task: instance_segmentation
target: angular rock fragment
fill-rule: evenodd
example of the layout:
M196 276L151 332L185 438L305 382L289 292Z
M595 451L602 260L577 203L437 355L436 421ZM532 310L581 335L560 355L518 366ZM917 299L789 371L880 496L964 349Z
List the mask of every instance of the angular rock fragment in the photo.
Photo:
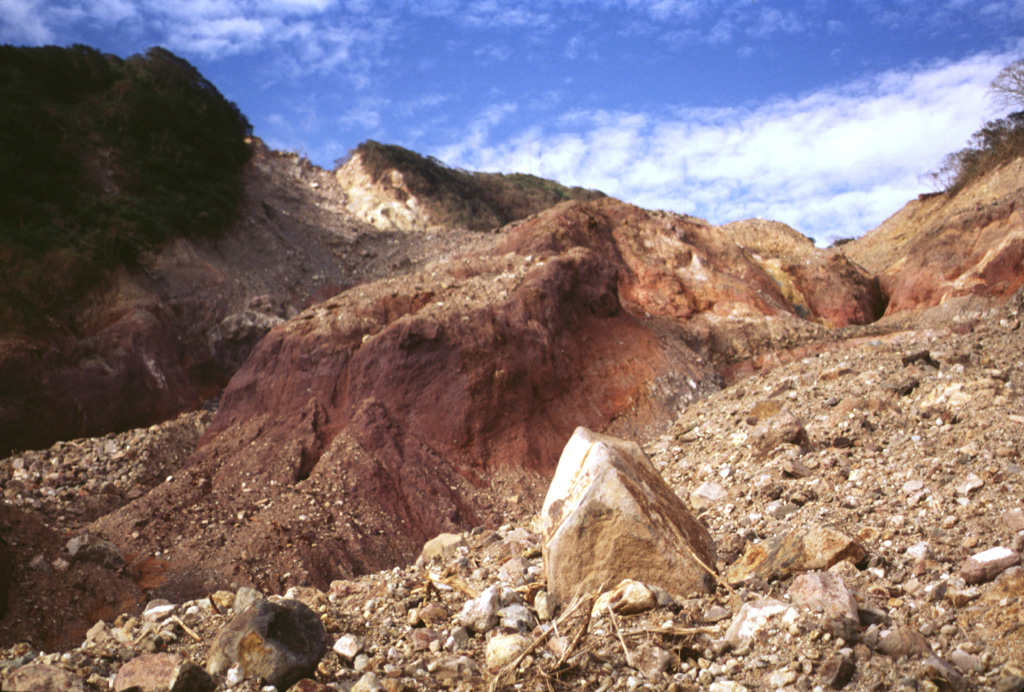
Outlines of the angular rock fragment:
M690 505L696 510L700 510L711 506L728 497L728 492L721 485L711 482L704 482L690 494Z
M1013 531L1024 531L1024 509L1017 508L1009 511L1004 514L1003 519L1004 523Z
M953 692L962 692L968 688L967 682L951 664L932 654L924 663L922 667L922 676L935 682L941 689Z
M750 638L765 628L772 617L784 613L790 609L789 605L781 601L773 599L761 599L744 603L740 610L732 620L724 636L724 641L734 648L739 648Z
M366 672L351 688L351 692L380 692L384 690L384 686L377 675L372 672Z
M931 654L931 648L926 638L919 632L907 627L896 627L887 634L881 637L876 648L879 652L892 658L912 657L922 654Z
M834 689L841 689L850 681L855 671L856 667L852 656L840 653L832 656L824 663L820 671L821 679L830 687Z
M868 557L866 549L855 539L832 527L824 526L808 530L796 529L782 536L749 546L741 558L729 568L727 579L730 583L738 584L751 577L758 577L765 580L784 578L795 573L816 570L825 570L844 560L858 565Z
M73 559L77 561L94 563L110 569L119 569L127 564L117 547L111 542L85 532L69 540L66 545L68 552Z
M1005 570L1021 562L1021 554L1006 547L994 547L969 557L961 567L960 574L966 583L971 584L983 583L993 579Z
M812 572L796 576L788 591L791 600L799 606L812 610L822 611L831 616L840 616L859 624L858 606L855 599L847 588L841 576L825 572Z
M653 592L644 584L635 580L627 579L619 583L614 589L605 592L598 597L592 610L592 615L597 616L612 611L618 614L625 615L638 613L653 609L659 605Z
M449 559L455 557L458 553L458 548L466 546L466 542L462 534L442 533L425 543L420 554L421 559L427 562L436 559Z
M544 503L540 519L545 568L550 592L563 603L570 601L577 592L587 593L632 577L657 586L677 595L712 592L715 580L708 570L716 563L715 545L707 530L692 516L637 445L578 427L565 447Z
M496 626L500 620L498 612L501 607L501 595L499 586L490 586L473 599L466 601L458 617L459 622L464 626L478 633L488 632Z
M345 634L338 638L332 647L333 651L347 663L350 664L354 659L364 648L364 643L358 636L350 634Z
M311 675L327 649L325 629L318 616L300 601L281 599L275 601L260 599L238 614L221 631L208 653L207 671L214 675L223 675L232 665L238 665L244 678L261 679L280 689L286 689L297 680Z
M488 669L494 671L512 662L530 646L531 640L527 637L518 633L511 634L497 634L489 638L486 649L485 662Z
M216 687L216 683L208 673L194 663L177 654L166 654L158 653L143 655L130 660L121 667L115 679L113 688L115 692L212 692Z
M59 667L41 664L29 664L16 669L8 676L4 690L11 692L85 692L86 688L83 683Z
M676 657L670 652L660 647L649 643L640 646L632 655L634 666L649 680L653 679L669 670L676 662Z
M803 425L795 415L787 409L783 410L758 424L750 434L750 440L755 449L762 454L767 454L781 444L788 443L798 445L802 447L809 442L807 433Z

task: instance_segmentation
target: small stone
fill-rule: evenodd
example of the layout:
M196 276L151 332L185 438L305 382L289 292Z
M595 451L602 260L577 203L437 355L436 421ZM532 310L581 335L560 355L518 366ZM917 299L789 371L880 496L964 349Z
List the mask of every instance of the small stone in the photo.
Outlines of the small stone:
M919 479L913 479L905 482L901 489L904 494L912 494L918 492L924 488L924 482Z
M749 639L757 633L765 629L770 619L789 610L790 606L784 602L772 599L763 599L744 603L732 621L724 636L725 641L734 648L739 648Z
M473 599L466 601L458 617L459 622L466 627L478 633L485 633L496 627L499 621L498 611L501 606L501 594L499 586L490 586Z
M903 627L896 627L878 640L877 651L892 658L912 657L922 654L931 653L931 648L926 638L918 631Z
M1003 521L1010 530L1017 532L1024 531L1024 509L1019 508L1006 512L1003 516Z
M538 619L543 622L550 621L554 617L557 607L557 600L550 594L547 591L541 590L536 595L534 599L534 607L537 613Z
M849 682L853 675L856 667L852 656L846 654L840 653L832 656L823 664L820 670L820 675L825 684L834 689L841 689Z
M317 681L309 678L304 678L289 688L287 692L336 692L335 689ZM271 688L275 690L277 688Z
M236 593L232 602L233 611L237 614L245 610L249 605L258 600L263 598L263 594L259 590L249 587L241 587Z
M955 669L952 665L932 654L924 663L922 667L922 675L940 685L942 690L951 690L954 692L961 692L967 689L967 683L964 679Z
M868 556L866 549L856 540L829 525L807 529L796 529L776 538L749 545L742 557L728 569L727 580L733 584L739 584L754 576L768 581L786 577L793 573L827 569L844 560L856 564L862 563Z
M785 687L795 682L798 676L797 676L796 672L785 667L784 669L775 671L769 676L769 685L777 689Z
M1024 692L1024 667L1012 663L1008 663L1001 669L999 678L996 684L996 688L998 692Z
M207 671L214 675L220 675L237 663L244 677L262 679L280 689L285 689L299 679L312 675L326 650L326 633L320 619L309 607L298 601L283 599L275 601L260 599L235 616L219 633L208 654Z
M709 692L749 692L749 689L741 683L734 681L717 681L710 684L708 688Z
M632 579L625 579L612 590L601 594L596 601L592 611L592 616L599 616L610 610L623 615L639 613L657 608L657 600L653 592L644 584Z
M102 621L98 621L87 631L85 641L86 645L90 645L101 644L109 640L112 636L112 630Z
M332 648L345 662L350 664L358 654L362 651L364 645L360 637L350 634L340 636Z
M961 567L960 575L967 584L976 584L990 581L1007 569L1021 562L1021 553L1005 547L995 547L976 554L967 559Z
M462 626L458 626L453 628L449 637L445 644L445 648L454 651L461 650L467 646L470 638L468 630Z
M811 572L796 576L788 591L791 600L800 607L824 612L828 615L844 617L859 625L858 605L840 575L826 572Z
M430 628L415 628L409 634L409 639L414 651L422 651L430 649L435 642L440 646L442 641L442 637L437 631Z
M221 611L224 611L231 608L233 605L235 597L234 593L224 590L219 590L210 595L210 601L215 607Z
M75 678L59 667L34 663L17 668L7 676L6 683L3 689L9 692L84 692L86 689L81 681Z
M676 660L672 653L652 644L641 646L633 652L634 667L642 673L649 680L655 678L669 670Z
M975 656L967 652L960 648L956 648L949 656L950 662L961 671L965 673L978 673L982 672L984 668L979 659Z
M125 663L119 670L113 686L114 692L212 692L216 687L216 681L205 671L197 665L177 654L156 653L139 656Z
M147 621L153 622L161 620L173 614L177 607L176 605L163 599L156 599L147 603L142 614L142 618Z
M965 496L984 486L984 481L976 474L972 473L968 475L967 479L956 487L957 493Z
M713 623L721 621L729 618L732 616L732 612L727 608L718 605L710 607L703 617L704 622Z
M40 553L30 560L28 567L35 571L51 572L52 566L47 562L45 554Z
M812 474L812 470L798 460L788 459L782 462L782 470L785 475L796 478L804 478L809 476Z
M905 552L906 556L918 562L930 559L934 556L930 545L926 542L918 542L907 548Z
M69 554L75 561L93 563L109 569L120 569L126 565L125 561L117 547L111 542L97 537L85 532L69 540L66 545Z
M447 609L442 604L435 601L432 601L420 607L418 612L419 618L426 626L436 626L447 622L449 618L449 614Z
M501 626L513 630L517 630L522 633L527 633L532 631L538 624L537 620L529 608L521 604L513 604L501 609L498 613Z
M383 692L384 686L376 674L372 672L367 672L350 688L350 692Z
M522 634L515 633L511 634L498 634L491 636L487 643L485 657L486 666L489 670L496 671L514 660L530 646L531 640Z
M723 500L728 498L728 492L722 485L712 482L704 482L690 493L690 505L696 510L700 510L714 505Z
M437 559L447 560L456 557L459 553L459 548L468 546L462 534L442 533L425 543L422 549L420 556L423 561L428 562Z

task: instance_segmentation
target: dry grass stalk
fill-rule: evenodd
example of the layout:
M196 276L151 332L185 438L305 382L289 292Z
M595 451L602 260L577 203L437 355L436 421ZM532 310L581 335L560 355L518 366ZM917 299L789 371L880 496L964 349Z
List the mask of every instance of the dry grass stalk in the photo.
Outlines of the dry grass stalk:
M579 609L581 605L586 604L585 615L585 621L568 648L563 653L555 667L559 668L569 656L587 630L593 601L592 596L584 599L577 594L570 606L552 625L537 637L531 643L517 658L505 666L498 672L489 685L489 691L494 692L504 685L514 683L516 671L523 660L547 640L552 633L557 633L559 624L563 624Z

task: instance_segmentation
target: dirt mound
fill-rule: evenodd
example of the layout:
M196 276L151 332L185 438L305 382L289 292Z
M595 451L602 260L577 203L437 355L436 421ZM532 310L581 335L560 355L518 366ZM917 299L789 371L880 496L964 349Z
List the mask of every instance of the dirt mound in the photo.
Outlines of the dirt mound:
M690 318L705 317L704 327L731 344L732 351L749 351L797 337L804 320L749 255L706 223L680 216L648 212L613 200L564 204L507 229L494 247L430 265L425 271L354 288L316 306L271 331L228 386L216 418L186 471L131 505L92 526L131 552L156 549L177 568L184 593L236 581L273 589L307 581L322 587L339 574L358 574L407 561L436 533L495 523L535 508L567 437L578 424L648 440L683 407L716 387L719 380L707 359L685 345L701 335L687 332ZM778 334L755 326L766 317L778 317ZM737 315L750 331L734 330Z

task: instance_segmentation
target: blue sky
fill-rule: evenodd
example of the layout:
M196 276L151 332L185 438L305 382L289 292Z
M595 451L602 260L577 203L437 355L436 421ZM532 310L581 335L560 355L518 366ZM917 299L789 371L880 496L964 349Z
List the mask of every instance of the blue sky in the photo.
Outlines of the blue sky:
M930 186L922 177L996 112L985 92L1000 68L1024 55L1024 0L333 0L0 0L0 42L27 45L84 43L124 57L161 44L190 61L249 117L257 134L275 148L294 150L327 168L365 138L395 143L469 170L523 171L599 190L642 206L693 214L717 224L755 216L783 221L820 241L863 234Z

